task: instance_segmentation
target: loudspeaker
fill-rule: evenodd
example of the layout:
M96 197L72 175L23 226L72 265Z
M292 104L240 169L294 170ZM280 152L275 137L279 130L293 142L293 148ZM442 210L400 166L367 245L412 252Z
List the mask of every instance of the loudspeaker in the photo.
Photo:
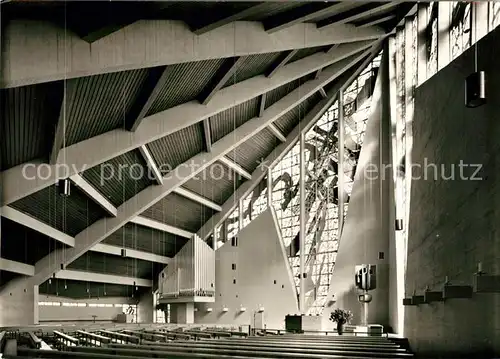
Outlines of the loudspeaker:
M126 250L127 249L123 248L121 250L121 255L122 257L126 257Z
M376 265L364 264L362 265L357 265L355 269L355 284L357 288L364 290L372 290L376 288Z
M403 230L403 220L401 219L396 219L395 222L395 227L396 231L399 231Z
M485 72L483 71L473 73L466 78L465 89L465 101L466 107L473 108L478 107L486 103L486 95Z
M68 197L70 194L70 180L68 179L63 179L58 181L58 190L60 195L64 197Z

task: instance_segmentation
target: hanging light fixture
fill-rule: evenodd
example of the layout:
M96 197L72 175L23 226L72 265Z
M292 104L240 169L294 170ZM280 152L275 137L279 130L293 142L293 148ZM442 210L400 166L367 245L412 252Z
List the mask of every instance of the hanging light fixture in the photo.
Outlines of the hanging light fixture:
M486 104L486 77L484 71L478 71L478 56L477 33L477 18L476 11L473 7L474 17L475 31L474 58L474 62L475 72L470 75L466 78L465 87L465 103L466 107L471 108L475 108Z
M60 195L64 197L66 197L70 196L70 180L68 179L60 179L58 183L58 190Z
M396 231L399 231L403 230L403 220L401 219L396 219L395 222L395 227Z

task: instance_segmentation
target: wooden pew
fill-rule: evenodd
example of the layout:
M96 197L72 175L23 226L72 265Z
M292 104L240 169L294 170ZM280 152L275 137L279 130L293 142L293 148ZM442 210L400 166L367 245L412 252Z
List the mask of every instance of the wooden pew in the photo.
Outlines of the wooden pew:
M109 344L111 341L111 339L107 337L98 334L92 333L87 332L82 330L78 330L77 332L76 330L77 335L82 339L81 342L85 342L91 345L97 345L101 346L103 344Z
M217 338L226 338L231 337L231 333L222 331L204 330L200 331L203 333L207 333L211 335L212 337Z
M366 351L378 353L403 353L407 351L399 346L387 347L360 346L348 345L343 345L313 346L310 344L306 345L302 344L281 343L260 343L256 342L248 343L236 343L229 341L217 341L211 340L213 341L174 342L164 343L144 343L145 345L163 347L176 347L209 348L231 349L232 348L248 349L271 350L275 347L281 351L287 351L288 349L301 350L305 349L309 351L317 350L323 352L328 351L328 352L337 350L344 351Z
M177 330L171 331L165 331L161 330L163 331L158 332L158 334L166 336L168 339L177 340L190 340L191 338L192 337L188 334L184 334L183 332L175 331Z
M212 338L212 335L208 333L206 333L199 331L185 331L184 334L187 334L195 338L195 339L204 338L208 339Z
M168 337L162 333L163 334L156 333L152 333L149 331L143 330L145 331L126 330L121 331L126 334L140 338L140 340L144 340L151 341L155 342L156 341L166 342L168 339Z
M312 335L310 336L298 334L286 334L278 337L273 335L272 336L256 337L249 337L248 340L256 340L263 341L261 340L276 341L276 340L283 341L294 341L298 340L306 342L340 342L363 343L373 343L388 344L393 343L386 338L376 337L374 338L368 337L328 336Z
M76 338L61 332L54 330L53 333L56 338L56 341L61 344L62 344L62 347L66 347L79 345L79 340Z
M212 358L216 359L223 358L231 359L240 358L240 357L217 354L207 354L183 352L167 352L147 351L135 349L131 346L132 349L122 349L122 350L106 347L72 347L70 353L74 355L69 358L78 358L83 354L89 355L84 358L96 358L131 359L146 358L150 357L155 358L182 359L187 358ZM44 358L50 358L49 356ZM259 357L253 357L257 359Z
M84 359L137 359L137 356L120 356L119 358L115 355L111 354L97 353L75 352L71 351L42 350L38 349L18 348L18 358L28 359L29 358L62 359L66 358L71 359L75 359L79 358ZM91 348L94 349L100 349L98 348Z
M117 354L120 350L137 349L147 351L175 353L184 352L206 354L223 354L236 356L296 358L324 358L333 356L350 357L383 358L399 358L404 359L413 357L413 355L402 351L392 351L386 350L382 351L378 351L367 349L361 349L351 348L350 350L329 348L325 349L316 349L312 346L304 348L270 347L265 348L253 347L243 347L235 345L231 346L206 346L203 344L199 346L186 345L182 344L170 343L168 344L131 346L119 344L113 344L109 347L117 349Z
M249 336L249 334L244 332L234 331L228 331L231 335L232 336L241 337L245 337L245 338Z
M137 337L132 335L104 330L100 330L99 333L104 336L108 337L108 338L117 340L127 344L129 343L134 344L139 344L141 339Z
M298 337L297 340L289 340L283 341L276 337L275 340L257 340L260 338L244 339L235 338L221 339L217 342L225 342L241 344L249 344L261 345L265 344L274 345L309 345L314 344L314 346L329 346L342 345L340 346L375 347L385 348L400 347L393 342L381 343L359 342L327 341L322 341L320 336L315 342L301 340ZM202 342L212 342L207 340L202 340Z

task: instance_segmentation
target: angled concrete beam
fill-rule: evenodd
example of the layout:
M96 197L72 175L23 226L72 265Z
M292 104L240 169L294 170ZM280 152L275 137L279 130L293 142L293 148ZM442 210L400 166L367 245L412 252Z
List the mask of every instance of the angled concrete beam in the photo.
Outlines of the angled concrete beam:
M391 2L387 2L382 4L378 3L371 3L365 4L355 8L341 13L320 21L316 24L318 28L323 28L327 26L344 24L368 17L390 10L398 5L404 1L393 1Z
M205 147L207 152L210 152L211 150L212 145L211 132L210 120L209 119L205 119L204 121L203 119L203 126L205 143Z
M299 50L290 50L281 55L271 66L271 68L268 72L266 76L270 78L280 69L284 66L295 56L298 51Z
M281 144L262 162L266 166L261 166L252 173L252 179L243 183L226 201L222 206L222 210L217 213L204 224L196 234L198 236L204 240L206 240L215 228L221 224L233 211L242 198L246 198L253 190L264 178L277 163L291 150L298 140L301 132L306 133L321 117L332 105L337 97L338 93L354 81L379 51L382 40L372 46L372 48L364 53L365 59L359 66L351 68L344 73L338 80L335 86L329 92L327 97L320 101L292 131L286 138L286 141ZM268 178L268 184L273 182Z
M277 146L267 158L263 162L265 166L258 167L252 174L251 180L244 182L222 206L222 211L217 213L204 224L196 234L205 241L213 230L223 222L232 212L238 204L241 198L246 198L253 190L264 178L268 173L268 169L276 165L293 147L297 141L301 131L308 131L332 105L341 86L348 78L347 74L352 73L351 69L346 75L343 76L339 83L329 94L330 97L322 100L317 104L291 132L286 138L286 141Z
M206 23L195 27L191 27L191 30L197 35L201 35L205 33L226 25L232 22L242 20L246 18L255 14L259 14L263 11L269 8L268 4L264 2L264 3L253 5L248 8L241 11L223 16L219 19L215 21ZM199 17L202 18L202 16Z
M204 91L200 97L200 101L203 105L207 105L213 97L226 83L231 77L235 75L238 69L243 63L247 57L242 56L235 58L230 58L225 60L221 67L214 76L213 80L211 82Z
M163 186L149 186L125 202L119 207L117 216L98 220L81 232L75 238L75 247L64 251L56 250L36 263L35 268L35 275L32 279L34 283L42 283L49 278L62 267L69 264L124 225L134 219L148 208L161 200L170 193L223 157L228 153L261 131L273 122L308 98L324 86L336 79L366 56L366 51L338 62L324 70L319 79L308 81L268 108L262 117L256 117L248 121L212 145L212 152L208 153L203 152L193 157L185 163L180 165L170 174L163 179Z
M168 67L156 68L150 69L147 77L138 96L126 117L125 122L127 130L132 131L136 131L157 97L167 80L171 69Z
M206 198L186 189L182 187L179 187L174 190L174 192L191 200L199 203L204 205L217 211L221 211L221 206L214 202Z
M89 282L102 283L124 285L146 287L152 287L152 281L146 279L123 276L112 275L93 272L89 272L76 270L62 270L55 273L55 278L60 279L72 280Z
M67 100L69 99L70 95L65 91L62 101L58 119L54 133L54 136L52 142L52 146L51 151L49 155L49 163L53 164L57 163L58 156L60 151L64 146L64 141L66 121Z
M247 179L251 179L251 174L236 163L224 156L219 159L219 161L226 165L229 169L233 170L234 172Z
M173 226L156 221L142 216L137 216L130 219L130 222L135 224L170 233L179 236L191 239L194 234L184 230Z
M23 275L28 276L33 276L35 272L35 268L34 266L23 263L10 260L4 258L0 258L0 270L2 271L6 271Z
M172 64L266 53L334 44L377 39L385 33L381 28L367 28L357 29L352 24L318 30L314 24L308 23L299 24L274 34L268 34L260 22L234 22L229 26L224 26L201 36L194 34L183 21L161 20L144 20L138 21L106 37L106 41L99 41L90 45L75 34L68 32L49 22L28 20L13 20L8 22L2 32L2 76L0 80L0 88L7 88L72 78ZM40 47L39 36L44 38L44 45Z
M32 229L64 244L73 247L75 243L75 238L64 233L38 220L10 207L1 207L1 216L4 217L22 225ZM133 250L127 248L127 257L147 260L152 261L157 261L161 263L165 262L167 257L158 256L151 253ZM156 222L152 221L142 220L142 217L138 217L134 223L143 224L147 222L146 226L170 233L177 234L182 233L186 235L186 232L171 226L161 225L156 225ZM121 247L107 246L100 244L100 246L95 246L90 249L92 251L116 255L121 255ZM192 233L188 234L192 237ZM155 225L155 227L150 226Z
M158 263L167 264L170 262L171 258L147 252L135 250L130 248L126 248L126 257L144 260L146 261ZM99 243L92 248L91 251L96 252L108 254L117 256L121 256L123 248L118 246Z
M262 116L265 110L266 100L267 94L265 93L263 94L262 94L260 98L259 113L259 117L263 117Z
M70 175L69 179L86 194L97 204L102 208L109 214L112 216L116 216L117 212L116 207L106 198L99 192L79 174L75 174L71 176Z
M377 25L391 20L396 19L397 16L395 14L391 14L391 15L384 16L376 19L371 20L367 20L356 22L355 26L356 25L358 27L367 27Z
M142 156L146 162L148 167L152 173L155 179L156 183L161 185L163 182L162 175L158 167L151 154L146 145L139 146L139 150Z
M316 18L320 17L341 11L350 6L349 2L345 1L346 2L338 2L331 4L319 2L313 2L271 17L264 21L264 27L268 33L272 33L286 29L294 25L315 19Z
M125 14L117 13L118 9L108 8L107 12L115 12L112 20L111 18L107 25L93 28L86 32L81 31L80 29L74 28L69 25L64 23L60 24L63 28L67 26L70 30L74 32L83 40L89 43L92 43L101 39L145 17L152 15L146 11L139 11L132 14ZM154 9L156 12L163 10L172 5L172 3L164 2L157 2ZM107 3L111 6L114 4L111 1Z
M7 206L1 207L1 216L24 226L30 228L51 238L52 238L61 243L63 243L71 247L75 246L75 242L74 238L36 219L17 210Z
M274 124L270 124L268 127L268 128L281 142L285 142L286 141L286 137L283 134Z
M324 98L328 97L327 96L327 94L325 90L323 89L325 88L321 88L319 91L320 95Z
M341 44L336 44L332 45L327 51L326 50L327 54L331 53L336 50L339 46Z
M203 120L220 112L249 100L306 75L329 65L342 62L347 58L371 46L374 41L364 41L355 43L343 44L332 54L318 53L287 65L282 68L271 78L259 76L246 80L218 91L208 105L202 105L195 101L189 102L169 109L145 118L140 127L134 132L127 131L122 129L113 130L65 148L65 161L49 166L41 159L32 161L12 168L2 172L3 182L3 204L9 204L55 183L59 180L105 162L113 158Z

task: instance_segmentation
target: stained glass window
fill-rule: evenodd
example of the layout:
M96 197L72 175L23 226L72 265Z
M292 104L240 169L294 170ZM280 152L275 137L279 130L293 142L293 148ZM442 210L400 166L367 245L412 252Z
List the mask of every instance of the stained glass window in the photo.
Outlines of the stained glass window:
M488 8L489 16L489 31L491 31L499 25L500 25L500 2L498 1L489 1L488 6L489 4L489 10Z
M472 4L467 2L455 2L453 7L452 18L452 22L450 32L451 49L452 59L457 57L471 45L471 39L472 33L471 28L472 22L472 18L471 14Z
M429 22L427 30L427 76L428 78L437 72L438 68L438 20L437 13L438 15L437 6L438 6L437 2L432 2L428 8L429 16Z

